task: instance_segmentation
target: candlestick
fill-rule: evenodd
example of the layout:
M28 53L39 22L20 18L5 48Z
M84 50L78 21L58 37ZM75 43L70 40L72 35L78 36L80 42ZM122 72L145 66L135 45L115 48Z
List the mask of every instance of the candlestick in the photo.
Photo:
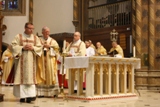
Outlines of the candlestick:
M130 53L132 53L132 35L130 35Z
M66 51L66 40L64 40L63 43L63 53L67 52Z
M68 102L68 99L65 93L64 92L64 82L65 76L64 75L64 71L65 67L64 69L65 58L67 54L66 53L62 53L62 63L61 61L62 67L62 82L60 90L60 94L63 96L63 100L67 100ZM63 46L65 46L64 44Z

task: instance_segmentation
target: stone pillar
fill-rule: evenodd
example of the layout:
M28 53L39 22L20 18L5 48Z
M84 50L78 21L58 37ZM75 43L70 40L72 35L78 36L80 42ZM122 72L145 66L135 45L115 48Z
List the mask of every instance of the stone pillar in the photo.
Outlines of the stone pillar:
M135 26L135 30L132 31L133 35L133 38L135 33L135 37L136 53L136 57L141 58L141 70L137 71L139 72L136 71L135 80L136 88L142 88L140 87L147 88L147 86L143 86L148 84L148 77L144 78L144 74L145 76L148 72L147 73L148 67L148 35L149 35L148 31L149 33L148 29L149 31L148 25L149 27L148 18L149 20L148 15L148 0L132 0L132 8L133 14L132 16L133 20L132 18L133 24L133 30ZM134 17L134 12L135 14L135 19ZM145 73L144 71L145 69ZM135 20L135 23L134 21Z
M135 11L136 11L135 9L136 3L135 5L135 0L132 0L132 31L133 43L135 46L135 42L136 32L136 22L135 24L136 20Z
M154 54L155 49L154 51L155 43L154 44L155 40L154 42L155 36L155 13L154 15L155 11L155 6L154 8L155 4L155 0L149 0L149 70L154 69L155 65L155 60L154 62L155 58L155 52Z
M160 33L160 1L156 0L149 0L149 70L156 70L160 69L160 59L156 59L156 58L160 52L160 35L159 37Z
M156 32L155 37L155 59L156 57L155 62L155 68L156 70L160 70L160 0L156 0L155 8L156 10L155 11L156 15L155 22L156 20L155 25L156 23L155 27L156 31L155 34Z
M81 38L83 41L84 37L83 39L84 34L84 30L87 29L88 17L87 19L88 13L89 0L73 0L73 21L72 21L75 27L75 31L79 31L81 34L82 35Z
M135 30L136 34L135 35L135 39L136 53L136 57L141 58L141 43L142 29L141 31L142 25L142 7L141 9L142 1L140 0L135 0L136 9L135 14L136 18L135 19Z
M141 30L142 28L141 33L142 31L141 36L141 58L142 62L141 60L143 68L149 69L148 68L148 54L149 56L148 51L148 38L149 34L148 27L149 26L148 19L148 9L149 11L148 6L148 0L142 0L142 7L141 5L142 11L141 10L142 14L142 25Z
M29 22L32 22L33 24L33 0L29 0Z
M78 31L79 20L78 16L79 17L78 13L79 11L78 7L79 3L77 2L80 0L73 0L73 21L72 21L75 27L75 31Z
M133 37L135 41L136 51L136 57L141 58L142 65L142 69L146 68L147 69L146 67L148 67L148 1L146 0L132 0L132 12L133 10L132 19L133 23L132 28L133 26L133 32L132 30Z
M158 58L160 51L160 11L160 0L136 0L136 4L135 8L136 12L136 23L135 21L136 29L136 38L136 43L141 44L141 51L142 68L141 70L137 70L135 74L136 87L140 89L158 89L159 87L159 83L160 59L158 59ZM147 69L143 69L144 65L145 66L149 67ZM141 33L139 32L139 27L140 29L141 27ZM141 38L139 38L139 34L142 34L141 35ZM140 22L142 23L140 25L139 21ZM139 49L136 50L139 51ZM138 46L137 44L136 46ZM140 18L140 21L139 20ZM142 40L139 40L140 39Z

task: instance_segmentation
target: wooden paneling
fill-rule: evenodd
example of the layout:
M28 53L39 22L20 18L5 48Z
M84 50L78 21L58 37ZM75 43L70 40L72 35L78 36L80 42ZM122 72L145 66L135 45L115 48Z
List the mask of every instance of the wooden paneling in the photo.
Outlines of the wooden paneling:
M150 89L148 90L153 89L157 89L155 90L160 89L160 70L136 70L135 75L135 83L136 89Z
M112 46L111 44L112 42L110 39L110 32L114 29L119 33L118 36L118 43L119 45L120 43L124 46L121 47L124 49L124 56L126 57L130 57L132 53L130 53L130 38L129 40L130 35L132 35L131 27L130 25L128 26L120 26L105 28L90 30L88 30L84 31L84 40L91 40L95 46L96 44L96 42L101 42L103 46L107 49L108 52ZM120 38L121 38L121 41L123 38L123 41L120 42ZM131 30L127 30L128 27ZM119 37L119 36L123 36L121 37Z
M119 43L121 47L125 50L126 48L126 44L127 46L126 41L126 35L123 33L122 32L119 36Z

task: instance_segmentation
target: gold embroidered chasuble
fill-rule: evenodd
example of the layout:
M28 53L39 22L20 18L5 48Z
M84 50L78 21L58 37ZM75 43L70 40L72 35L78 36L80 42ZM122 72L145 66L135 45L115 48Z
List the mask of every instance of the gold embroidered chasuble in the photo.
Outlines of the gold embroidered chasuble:
M3 68L3 73L2 80L6 82L10 73L13 66L13 63L14 61L12 53L10 49L7 49L7 51L6 49L2 55L1 64L2 70ZM7 57L7 61L5 61L6 59Z
M120 45L117 45L116 48L111 48L109 52L109 53L115 50L119 53L117 54L120 54L123 58L124 56L123 50Z
M96 53L98 55L107 55L107 53L106 49L102 46L99 48L97 48Z
M46 44L50 45L50 48L49 49L47 48L44 49L43 47L42 56L40 57L38 57L38 70L40 71L38 75L39 75L40 78L38 80L42 81L40 82L46 85L54 85L57 81L57 57L59 53L59 46L57 42L53 39L50 37L49 36L47 40L46 41L43 37L41 38L40 39L42 45ZM53 55L51 54L53 51Z
M13 55L15 58L16 56L15 63L15 73L14 84L16 85L21 84L25 84L25 85L27 84L32 85L30 84L35 84L37 83L36 76L36 58L37 56L41 56L42 50L42 46L38 37L32 34L30 35L28 35L24 33L23 34L19 34L15 36L14 40L12 41ZM25 44L29 44L33 46L33 50L31 51L24 51L22 50L23 46L27 45Z

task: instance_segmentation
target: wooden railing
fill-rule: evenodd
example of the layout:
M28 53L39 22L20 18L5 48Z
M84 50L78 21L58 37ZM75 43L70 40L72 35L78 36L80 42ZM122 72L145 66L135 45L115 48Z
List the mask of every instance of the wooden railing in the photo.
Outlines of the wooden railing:
M90 7L88 9L88 29L93 29L109 27L113 26L117 26L130 25L131 23L131 0L127 0L122 2L112 4L108 4L96 6Z

